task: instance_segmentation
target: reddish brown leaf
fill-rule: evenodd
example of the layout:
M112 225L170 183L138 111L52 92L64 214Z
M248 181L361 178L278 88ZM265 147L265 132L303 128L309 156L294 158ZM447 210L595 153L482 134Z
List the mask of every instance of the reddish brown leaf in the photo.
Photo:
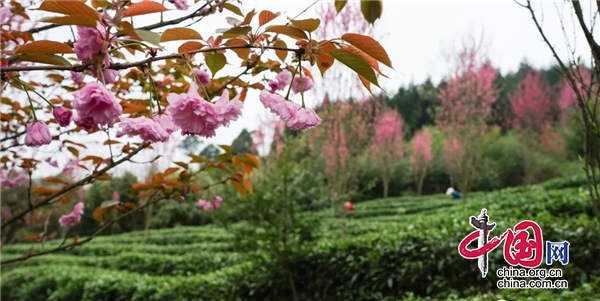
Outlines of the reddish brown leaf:
M52 194L56 192L56 189L51 188L42 186L37 186L31 190L31 193L35 194L44 195L48 195Z
M104 214L109 211L112 207L97 207L93 212L93 218L100 223L103 223L104 221Z
M43 181L53 183L65 184L66 182L63 180L59 178L55 177L47 177L43 179Z
M280 50L287 47L286 43L282 40L278 40L274 42L274 47L280 48L282 49L276 50L275 50L277 57L284 63L288 55L288 51L286 50Z
M161 36L160 42L164 42L180 40L203 40L200 34L194 30L189 28L180 27L178 28L170 28L165 30Z
M352 33L345 33L341 38L345 41L351 44L373 58L393 69L391 61L387 53L383 47L374 39L370 37L358 34Z
M259 25L262 26L267 23L279 16L279 15L267 10L264 10L259 13Z
M100 20L98 12L92 8L81 1L75 1L53 0L44 0L40 6L37 10L52 12L67 15L81 15L88 16L96 20Z
M163 5L157 2L151 1L145 1L132 4L128 7L123 17L128 17L146 14L169 11Z
M241 47L248 46L248 42L244 40L238 38L234 38L226 41L224 45L228 47ZM250 53L250 49L249 47L247 48L239 48L231 49L231 51L233 51L237 54L240 59L245 60L247 59Z
M202 49L205 45L199 42L191 41L184 43L178 48L178 53L182 53L194 51Z
M180 169L177 167L172 167L165 170L164 175L167 176L172 174L178 171Z

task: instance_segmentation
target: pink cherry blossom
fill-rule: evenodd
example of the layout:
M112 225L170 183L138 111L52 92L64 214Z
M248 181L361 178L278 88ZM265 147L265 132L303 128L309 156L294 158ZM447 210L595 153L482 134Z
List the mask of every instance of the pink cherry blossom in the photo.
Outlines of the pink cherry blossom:
M18 173L13 177L9 177L9 172L6 170L1 170L0 173L0 186L4 187L13 188L17 187L20 185L29 178L27 173Z
M61 127L65 127L69 125L71 123L71 119L73 114L72 111L63 107L59 106L54 108L53 113L54 118L56 119L58 123Z
M122 117L120 125L121 129L117 133L117 137L121 137L125 135L133 136L137 135L145 141L160 142L165 142L169 140L170 135L161 125L153 119L145 117L134 118L130 118Z
M89 63L90 61L94 62L99 55L103 55L107 57L108 48L110 44L116 42L116 36L110 37L110 35L107 28L98 22L95 28L84 26L77 26L78 36L74 44L74 51L78 59L83 63Z
M220 206L223 200L222 199L220 196L216 196L213 201L213 207L216 209L218 209Z
M50 144L52 140L52 136L51 136L49 128L45 123L37 121L27 126L27 132L25 138L25 145L32 147L38 147L44 145Z
M209 211L213 210L213 204L211 202L204 200L200 200L197 202L197 206L200 208L204 209L205 211Z
M292 130L297 131L308 129L314 127L318 125L322 122L321 118L317 115L315 111L309 108L301 108L296 111L294 115L288 120L287 124Z
M67 163L63 169L62 173L66 175L68 175L72 173L78 166L79 162L79 159L77 158L73 158Z
M120 195L118 191L114 191L112 195L112 201L114 201L119 202L120 200Z
M220 207L223 200L220 196L216 196L213 200L213 201L202 200L202 199L198 201L197 205L198 207L203 209L206 211L210 211L216 209L218 209Z
M170 135L174 132L178 130L178 127L174 124L172 119L170 115L163 113L164 114L159 114L155 115L152 119L157 123Z
M291 86L291 88L294 93L298 93L307 91L311 89L314 85L314 83L312 79L311 79L307 76L302 76L301 80L299 76L296 76L293 80Z
M230 121L236 121L240 117L244 102L239 101L239 94L235 97L229 101L229 92L226 88L223 93L221 97L215 102L214 106L219 118L221 125L225 126L229 126Z
M193 68L190 75L195 75L198 79L201 85L206 86L211 82L210 75L205 71L198 68Z
M169 2L173 3L176 7L177 9L182 10L186 10L188 9L188 5L186 0L169 0Z
M277 114L276 108L278 103L281 103L286 101L286 99L282 96L281 95L264 90L262 91L261 91L259 95L259 99L265 108L269 109L271 113L276 114Z
M9 6L5 6L0 8L0 24L4 24L8 22L13 14L10 7Z
M109 46L117 42L116 36L110 34L107 27L98 22L96 28L84 26L77 26L79 36L74 44L74 51L79 60L83 63L102 63L98 65L94 64L89 69L90 73L95 77L100 79L107 84L111 84L115 82L115 79L118 74L117 70L106 69L112 64L112 59L110 55L108 55ZM100 69L101 74L97 74Z
M276 113L282 120L287 121L293 118L293 117L302 107L298 104L292 101L283 101L285 102L280 102L276 104Z
M59 218L59 222L62 227L68 227L73 226L79 223L81 219L81 216L83 213L84 204L82 202L78 202L74 207L72 212L68 214L63 215Z
M83 118L77 114L73 119L73 120L77 126L89 132L91 132L97 129L98 128L97 123L95 123L93 118L91 117L87 117Z
M197 135L205 137L212 137L216 135L215 131L221 124L219 120L219 113L215 108L213 104L200 97L198 93L198 86L192 81L188 93L184 93L180 94L170 93L167 98L169 105L167 109L175 125L181 128L183 135Z
M56 168L58 168L58 164L56 160L52 160L52 157L48 157L45 161L46 162L50 165Z
M71 71L71 78L75 84L80 85L82 84L85 76L84 74L79 72L75 72Z
M92 118L94 124L96 124L112 126L116 120L123 112L121 106L111 92L106 89L106 87L98 83L89 83L82 89L73 93L74 100L73 102L73 106L77 111L81 119Z
M275 93L273 92L277 91L285 89L286 86L289 85L292 79L292 73L286 70L284 70L278 74L274 79L270 80L268 84L271 89L270 93Z
M287 121L292 118L296 111L297 111L302 107L298 104L287 100L280 95L263 90L259 95L260 100L266 108L270 109L271 113L273 113L277 115L284 120Z

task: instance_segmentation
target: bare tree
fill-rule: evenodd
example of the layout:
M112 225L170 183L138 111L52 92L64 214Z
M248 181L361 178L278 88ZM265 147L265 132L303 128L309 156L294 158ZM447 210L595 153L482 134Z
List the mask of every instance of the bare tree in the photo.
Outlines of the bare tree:
M600 160L600 133L598 115L598 106L600 99L598 80L600 76L600 45L594 38L593 32L596 19L600 13L600 1L595 2L596 9L590 0L589 12L584 12L580 1L566 1L565 5L570 6L569 10L574 20L573 26L582 32L588 45L591 56L591 66L589 74L585 67L581 66L581 60L576 55L568 40L565 42L569 50L569 55L561 57L544 30L542 23L543 15L538 15L532 5L531 1L527 0L525 4L516 2L521 6L529 11L533 21L542 38L552 53L568 86L573 90L576 100L578 115L584 127L584 143L583 148L584 154L582 161L587 180L589 192L595 213L600 223L600 193L598 188ZM560 15L561 27L566 38L567 34L564 24L564 17Z

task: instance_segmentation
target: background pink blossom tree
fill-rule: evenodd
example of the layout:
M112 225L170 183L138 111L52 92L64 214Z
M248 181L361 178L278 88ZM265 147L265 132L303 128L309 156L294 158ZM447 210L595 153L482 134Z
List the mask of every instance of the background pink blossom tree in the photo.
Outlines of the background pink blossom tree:
M418 130L415 134L412 141L412 153L410 158L413 177L416 184L417 194L421 195L424 180L428 172L433 160L432 143L431 134L426 130Z
M463 194L465 203L477 172L477 163L480 159L479 144L483 135L488 129L487 121L491 113L491 106L498 99L499 89L493 85L499 71L492 67L491 63L483 54L477 44L466 47L459 53L454 71L448 80L445 87L440 90L439 95L441 103L441 111L436 117L436 121L449 140L445 142L444 155L446 166L452 182Z
M404 141L403 143L404 132L403 127L404 123L402 118L397 111L388 109L378 116L374 129L374 134L369 151L374 164L380 175L383 185L383 197L387 199L389 191L389 184L398 166L399 161L404 155Z
M543 80L539 71L532 71L528 70L525 76L520 82L516 91L509 96L513 113L512 126L518 130L530 130L536 133L540 133L552 124L552 91L550 86Z

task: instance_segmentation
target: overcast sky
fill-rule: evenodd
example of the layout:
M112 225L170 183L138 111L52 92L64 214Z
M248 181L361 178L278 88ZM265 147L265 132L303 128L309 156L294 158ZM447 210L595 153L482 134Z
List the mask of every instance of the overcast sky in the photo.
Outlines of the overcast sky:
M540 37L528 11L511 1L417 1L383 0L384 13L378 24L388 36L381 42L389 54L395 69L384 71L390 77L382 83L387 92L393 95L399 87L411 83L419 83L431 76L435 83L448 74L448 58L464 38L474 35L479 36L483 33L491 62L504 73L516 70L521 62L525 61L536 67L548 67L554 63L551 53ZM570 5L563 1L537 1L533 4L541 18L543 12L543 25L548 36L561 54L567 55L565 44L567 38L578 54L583 55L584 62L589 55L588 48L578 28L574 31ZM217 137L208 139L206 143L229 144L245 128L252 130L257 127L259 118L267 114L257 98L258 92L248 93L243 116L227 128L222 128L217 131ZM266 9L291 17L296 15L315 1L289 1L243 0L244 14L254 8L258 11ZM193 26L205 37L215 34L217 28L228 27L221 16L216 15ZM60 36L65 40L73 38L71 32L66 26L47 33L54 39ZM34 151L43 159L58 148L58 141L49 146L43 147ZM137 18L135 26L156 22L156 14ZM301 18L317 18L314 7L303 14ZM182 12L173 11L165 14L165 19L181 16ZM167 51L174 51L178 45L177 41L167 45ZM566 37L561 28L561 14L567 32ZM225 69L217 75L222 76L230 69ZM584 7L588 7L589 3L583 2ZM226 11L227 16L235 16ZM282 17L279 22L286 22ZM59 161L66 162L58 156Z

